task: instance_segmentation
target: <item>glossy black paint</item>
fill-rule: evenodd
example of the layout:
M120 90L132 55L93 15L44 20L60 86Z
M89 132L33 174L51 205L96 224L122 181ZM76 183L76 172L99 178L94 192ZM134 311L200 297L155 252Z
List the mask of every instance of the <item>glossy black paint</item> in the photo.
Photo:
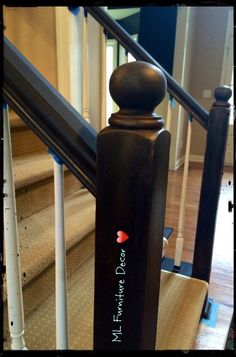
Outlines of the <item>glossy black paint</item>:
M138 33L138 42L172 77L173 74L174 53L175 45L177 13L178 6L144 6L140 8L140 25Z
M209 282L210 278L215 228L218 204L221 186L222 176L224 165L225 150L226 146L229 120L229 104L227 103L232 94L230 88L226 87L221 87L216 89L215 94L216 101L215 101L211 110L208 125L207 139L201 188L198 218L195 242L193 265L192 277L200 279Z
M102 130L97 139L97 176L96 221L95 275L94 350L155 350L157 316L162 250L169 155L170 133L163 129L163 120L153 112L155 107L163 98L165 94L165 81L158 69L151 65L143 62L135 62L121 66L113 73L110 84L111 94L116 100L120 107L120 111L112 115L109 121L111 126ZM138 84L141 79L145 87L152 77L149 88L144 93ZM120 244L117 239L120 231L129 238ZM157 92L158 102L153 101L153 92ZM139 106L140 100L147 102L143 106ZM127 99L132 92L133 98Z
M197 120L202 127L206 129L208 120L209 114L192 96L181 87L161 65L144 49L136 42L132 38L124 29L103 10L99 6L85 7L89 14L95 18L104 28L108 32L110 32L115 39L138 60L148 62L158 67L165 74L167 82L167 89L171 96L173 96L186 110L190 114Z
M94 196L96 192L96 143L97 133L69 103L59 93L5 37L4 40L4 69L3 92L4 99L22 119L41 139L50 148L61 158L64 163L78 178Z

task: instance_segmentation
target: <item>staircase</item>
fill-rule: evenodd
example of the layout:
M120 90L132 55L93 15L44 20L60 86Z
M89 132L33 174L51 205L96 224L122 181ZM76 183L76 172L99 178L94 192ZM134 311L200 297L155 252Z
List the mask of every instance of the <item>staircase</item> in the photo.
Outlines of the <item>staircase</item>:
M125 346L133 339L138 349L148 345L160 350L188 350L192 348L205 298L208 290L208 283L210 278L212 251L214 240L215 213L217 209L228 121L228 100L231 94L229 89L222 87L216 89L214 106L209 114L166 73L169 93L208 131L199 209L193 264L192 278L161 270L160 289L158 309L158 322L155 313L150 314L152 321L152 338L147 345L143 344L144 338L132 339L133 329L126 329L127 335L123 341ZM24 336L27 348L31 350L48 350L56 348L55 337L55 309L54 226L53 159L49 156L47 149L13 112L11 115L11 126L18 225L25 318L25 332ZM58 94L6 41L5 61L4 98L38 134L46 143L61 154L64 161L90 191L95 194L96 177L96 134L87 124ZM93 349L94 240L95 214L95 199L65 167L65 212L68 288L69 349ZM114 27L122 45L138 58L155 65L156 61L118 28L100 9L91 7L88 11L108 31ZM111 330L103 322L103 314L101 314L96 332L107 350L114 342L109 336ZM10 341L8 328L6 287L4 283L4 349L10 349ZM103 281L104 289L108 291L108 281L102 276L98 279L97 269L96 274L97 291L101 291L100 286ZM105 304L103 298L98 302L95 298L95 305L105 312L112 299ZM137 324L144 332L144 337L149 339L148 324ZM156 261L148 259L148 272L152 273L152 266L157 267ZM149 284L148 293L143 289L147 297L152 296L153 284ZM136 286L132 291L134 299L127 299L132 305L137 296ZM100 248L101 266L106 259ZM212 197L211 210L208 209L208 196ZM147 310L154 305L145 299ZM101 338L100 333L106 329L106 338ZM101 207L109 208L101 199ZM132 266L136 275L136 260ZM128 322L132 321L134 314L131 313ZM155 332L157 322L157 340L155 341ZM221 134L216 142L215 133ZM161 231L157 242L161 244ZM107 320L110 324L110 316L115 316L107 314ZM111 262L109 249L106 253ZM208 174L214 172L214 179ZM206 217L211 224L205 224ZM146 315L139 308L140 315ZM157 250L160 254L162 244ZM107 270L109 276L110 271L110 264Z
M54 201L53 159L48 153L48 149L40 140L23 122L14 112L10 110L10 119L14 177L16 196L18 227L22 274L23 295L25 314L25 339L27 348L33 349L42 348L55 349L55 339L52 334L52 343L48 339L48 345L40 344L38 337L34 340L29 336L33 331L30 327L34 312L39 310L46 300L53 298L55 289L54 277L55 272ZM64 174L65 212L65 227L67 258L67 274L68 278L77 272L85 261L93 254L94 248L95 204L94 197L85 189L74 175L65 167ZM7 315L6 288L4 281L4 336L5 340L4 349L10 349L10 344ZM55 319L54 302L50 312L52 320Z
M53 160L45 146L25 124L10 109L10 119L15 186L20 250L25 321L25 330L24 337L27 349L32 350L56 350L55 293L55 272L54 203ZM68 311L69 349L80 350L93 350L94 275L94 239L95 217L95 199L65 167L64 177L65 195L65 227L67 258L67 274L68 280L67 287ZM159 310L158 317L158 333L156 343L156 349L189 349L193 343L199 321L201 309L207 289L207 283L165 271L162 271L161 277ZM6 285L4 281L4 350L10 350L11 346L8 324ZM189 313L185 313L187 305ZM186 299L186 304L181 303Z
M55 291L55 272L54 203L53 160L45 146L11 109L10 111L10 119L14 175L16 198L21 265L25 322L25 339L26 347L31 350L56 350ZM91 350L93 346L93 316L94 294L94 238L95 216L95 199L65 167L64 177L65 195L65 227L67 258L67 272L68 282L67 287L68 311L69 348L77 350ZM176 281L176 275L172 273L162 272L159 316L158 323L158 336L156 344L156 349L179 349L179 340L187 348L192 345L200 316L201 309L197 308L196 300L202 305L208 284L180 277ZM4 282L4 350L10 350L11 346L8 324L6 282ZM193 320L189 319L184 306L176 309L172 299L181 301L187 296L190 289L195 293L197 299L190 297L189 306ZM163 323L168 315L170 320L175 319L183 328L173 329L171 325ZM183 340L182 336L187 330L192 330L191 334L187 334L187 338ZM193 299L195 306L190 304Z

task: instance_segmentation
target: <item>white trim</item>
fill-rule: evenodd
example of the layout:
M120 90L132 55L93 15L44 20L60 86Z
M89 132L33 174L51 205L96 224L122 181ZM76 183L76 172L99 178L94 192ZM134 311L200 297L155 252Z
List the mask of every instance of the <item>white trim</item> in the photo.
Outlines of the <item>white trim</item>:
M232 162L224 162L224 166L232 166L233 167L234 166Z
M179 7L177 14L176 32L175 39L174 59L173 68L173 76L179 83L182 87L186 87L186 82L188 75L188 66L185 65L188 63L188 55L191 28L192 25L190 21L191 17L190 15L192 10L188 7ZM182 158L178 159L181 143L184 134L183 130L184 112L182 106L176 102L175 108L171 110L172 116L176 119L171 121L170 126L170 130L172 138L171 142L169 168L175 170L183 163Z
M106 69L107 64L106 61L106 38L102 27L100 27L100 31L101 35L100 37L101 45L101 64L100 62L101 68L101 94L100 98L101 102L101 112L100 119L101 117L100 125L100 129L103 129L106 125L107 118L106 109L107 94L106 89L107 78Z
M194 162L203 163L204 161L204 156L200 155L190 155L190 162Z
M90 122L89 115L89 58L88 37L88 17L83 16L82 23L82 30L83 34L82 43L82 66L83 70L82 79L82 114L84 118L87 122Z
M175 163L175 170L176 170L184 163L185 155L182 156L182 157L178 159Z
M54 187L55 209L55 283L56 305L56 348L59 350L67 350L69 346L68 335L68 326L67 303L67 279L66 256L65 229L64 204L64 176L63 165L58 163L54 159Z
M64 97L77 111L81 112L81 89L82 85L81 74L82 73L81 66L82 58L81 60L82 44L81 46L82 38L82 23L81 18L83 14L74 15L69 11L67 7L55 7L55 24L56 42L57 64L57 76L58 90Z
M117 105L113 100L110 94L109 88L109 84L110 78L113 72L117 67L118 66L117 59L118 44L116 40L112 39L108 39L106 42L106 125L108 125L108 121L112 113L116 113L119 109ZM112 49L112 58L109 54L109 49Z
M184 160L184 167L182 185L181 191L180 206L178 220L178 228L175 251L174 266L180 268L182 260L183 249L184 241L185 221L186 203L187 186L188 182L189 161L190 151L191 140L192 130L192 123L189 119L188 124L187 137L186 144L186 148Z
M221 78L221 86L226 85L231 86L231 80L233 64L233 9L229 11L228 16L226 32L225 39L225 44L223 60Z
M4 162L4 183L3 187L4 197L3 203L4 209L4 238L5 254L7 293L8 315L9 328L11 339L11 350L25 350L24 331L24 313L21 274L21 268L19 244L17 217L15 193L14 176L12 157L12 152L10 128L8 107L4 109L3 118L3 134L4 138L3 142Z
M190 155L190 162L192 162L203 163L204 161L204 156L198 155ZM225 159L224 165L231 166L233 166L233 162L229 161L227 162Z
M55 7L55 20L56 42L57 64L57 75L58 91L70 102L71 97L70 86L70 35L69 10L65 7Z
M106 55L107 57L106 51L107 41L106 36L104 32L104 30L102 26L100 26L100 45L101 49L100 54L100 61L101 75L100 79L101 83L100 90L101 95L100 96L100 104L101 102L100 111L100 130L102 130L107 124L107 110L106 106L107 100L107 75L106 70L107 66ZM105 11L107 11L108 7L106 6L102 6L104 7L100 7Z
M83 10L77 15L72 15L69 11L70 29L70 61L70 101L73 106L78 112L82 113L82 74L83 76L82 69L82 55L81 57L82 49L82 28Z

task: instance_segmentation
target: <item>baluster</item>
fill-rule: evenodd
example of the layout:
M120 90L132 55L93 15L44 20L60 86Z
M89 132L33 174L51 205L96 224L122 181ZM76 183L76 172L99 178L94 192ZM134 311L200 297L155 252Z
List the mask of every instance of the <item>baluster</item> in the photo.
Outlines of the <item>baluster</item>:
M184 226L186 210L186 200L187 186L189 166L190 150L191 143L192 121L192 117L190 114L189 116L187 134L187 136L185 156L184 166L183 177L181 193L180 206L178 221L178 232L176 242L175 256L174 265L174 270L175 272L179 272L180 270L182 258L183 251L184 237Z
M121 109L109 118L110 126L102 130L98 136L97 145L97 184L96 207L95 287L94 336L94 350L155 350L156 329L161 266L165 207L169 154L170 135L163 127L164 123L162 119L154 113L154 109L164 98L166 91L166 81L162 72L156 67L147 63L137 61L121 65L113 73L110 80L110 88L111 96Z
M8 312L9 328L11 339L11 350L26 350L24 338L24 313L22 292L21 271L20 257L18 235L17 214L16 209L14 180L13 175L12 154L10 130L8 111L8 107L4 106L3 124L4 130L4 184L3 188L4 196L4 234L5 254L7 286L7 296Z
M100 27L100 31L101 51L101 74L100 78L101 84L101 93L103 94L101 97L101 128L104 128L106 125L106 78L106 66L107 68L106 59L106 35L105 35L103 27ZM106 7L101 7L105 10L106 10Z
M171 96L169 96L168 107L167 106L167 111L166 126L165 125L166 130L170 131L171 126L171 122L172 110L174 107L174 98Z
M66 261L65 231L64 224L64 180L63 163L50 149L49 152L53 155L54 161L54 185L55 207L55 270L56 304L56 348L59 350L64 350L68 349L68 329L67 306L67 284Z
M84 118L87 122L90 122L89 115L89 61L88 40L88 14L86 10L84 10L83 25L83 38L82 42L83 46L82 54L83 52L82 61L83 62L82 69L83 67L82 76L82 114Z

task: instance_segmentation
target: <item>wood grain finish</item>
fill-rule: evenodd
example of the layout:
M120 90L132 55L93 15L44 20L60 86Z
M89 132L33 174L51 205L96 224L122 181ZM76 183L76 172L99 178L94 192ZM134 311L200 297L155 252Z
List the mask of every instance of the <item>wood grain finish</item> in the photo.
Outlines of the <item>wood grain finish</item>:
M217 216L211 275L209 289L209 296L215 303L219 304L219 311L216 327L209 327L200 323L193 348L198 350L205 349L224 349L224 347L233 311L233 212L228 212L228 201L233 201L233 171L232 167L225 167L223 173L222 184ZM185 221L184 242L183 261L192 262L198 210L202 169L202 164L190 163L187 193L187 205ZM174 258L175 248L175 242L177 235L178 215L178 211L180 204L180 197L183 171L183 167L175 171L169 171L166 214L165 225L175 229L169 240L169 244L166 250L166 257Z

